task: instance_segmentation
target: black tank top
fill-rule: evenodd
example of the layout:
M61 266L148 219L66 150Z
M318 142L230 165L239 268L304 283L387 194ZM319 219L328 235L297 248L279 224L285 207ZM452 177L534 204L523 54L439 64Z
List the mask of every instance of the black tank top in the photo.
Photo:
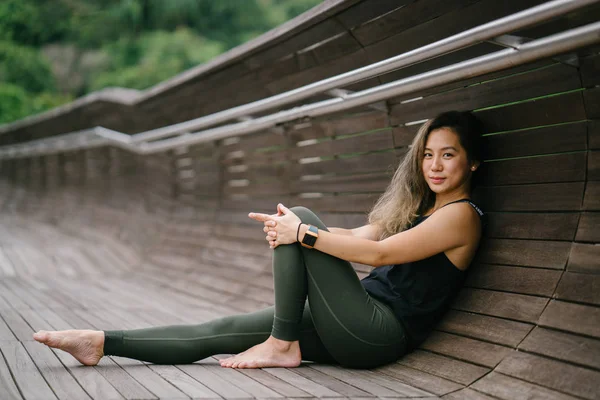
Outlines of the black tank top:
M447 257L443 251L425 259L408 263L377 267L373 269L370 275L361 280L362 285L371 296L389 305L398 319L405 327L408 339L408 345L411 350L418 346L427 336L446 311L454 297L462 286L465 276L465 272L457 268ZM481 219L483 212L467 198L449 203L445 205L461 202L468 202L477 212ZM428 216L419 216L413 223L412 228L425 220Z

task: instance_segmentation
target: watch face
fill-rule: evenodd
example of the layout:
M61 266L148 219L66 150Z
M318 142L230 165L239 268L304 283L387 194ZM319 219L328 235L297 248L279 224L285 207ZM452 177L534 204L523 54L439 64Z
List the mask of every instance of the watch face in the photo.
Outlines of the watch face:
M304 236L302 243L308 246L313 247L318 237L318 230L315 226L309 225L309 227Z
M313 236L309 234L305 234L302 243L311 247L313 247L316 241L317 237Z

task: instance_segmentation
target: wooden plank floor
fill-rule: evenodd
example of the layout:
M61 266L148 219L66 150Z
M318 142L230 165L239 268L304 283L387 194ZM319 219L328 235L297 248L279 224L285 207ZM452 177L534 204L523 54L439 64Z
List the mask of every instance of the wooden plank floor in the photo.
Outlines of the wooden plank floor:
M48 348L32 340L32 333L41 329L91 328L96 329L131 329L170 324L196 324L214 318L257 309L271 302L273 292L266 272L245 270L215 260L216 265L204 265L195 260L187 261L159 247L158 253L141 258L139 254L115 240L114 234L71 223L51 225L33 219L3 214L0 223L0 400L69 399L298 399L324 398L351 399L394 398L491 400L540 398L559 399L597 398L593 396L576 397L511 376L510 370L494 368L500 360L470 362L430 350L424 346L395 363L373 370L348 370L337 366L306 363L295 369L234 370L221 368L218 362L220 355L188 365L156 365L118 357L105 357L97 367L84 367L66 353ZM479 352L487 353L492 345L478 343Z
M97 329L130 329L169 324L195 324L209 319L240 312L232 307L211 303L204 297L176 291L170 286L160 285L161 271L155 267L136 265L136 255L112 241L93 240L85 235L15 217L5 217L0 225L0 399L60 399L165 399L330 398L439 398L435 394L410 386L391 376L370 371L350 371L334 366L304 364L299 368L289 369L234 370L221 368L217 360L219 356L188 365L166 366L146 363L119 357L105 357L97 367L83 367L67 353L47 348L32 340L32 333L40 329L92 328Z

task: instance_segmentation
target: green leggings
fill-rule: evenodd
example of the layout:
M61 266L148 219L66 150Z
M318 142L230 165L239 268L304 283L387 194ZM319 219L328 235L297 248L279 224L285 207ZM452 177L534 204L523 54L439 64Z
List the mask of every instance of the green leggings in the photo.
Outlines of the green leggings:
M405 331L389 307L366 293L350 263L317 250L304 248L298 243L281 245L274 250L273 265L275 296L275 306L252 313L225 317L197 325L180 325L121 331L105 331L104 354L127 357L159 364L178 364L191 363L213 355L238 353L266 340L272 334L275 338L292 341L299 340L303 360L325 363L335 363L352 368L371 368L395 361L406 352ZM305 223L314 225L323 230L328 230L316 215L305 207L292 207L292 211Z

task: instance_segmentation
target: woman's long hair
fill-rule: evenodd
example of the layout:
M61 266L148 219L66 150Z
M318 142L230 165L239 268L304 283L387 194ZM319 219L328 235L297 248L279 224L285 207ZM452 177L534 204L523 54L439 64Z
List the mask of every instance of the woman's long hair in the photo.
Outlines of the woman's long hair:
M450 111L441 114L423 124L418 131L412 143L408 152L396 170L388 187L375 204L368 216L369 223L380 227L380 240L384 239L406 229L410 228L416 217L434 206L435 200L435 194L429 187L423 175L422 164L425 146L429 135L433 130L441 128L448 128L454 131L459 137L460 143L466 151L469 161L481 161L481 135L483 131L481 123L469 112Z

